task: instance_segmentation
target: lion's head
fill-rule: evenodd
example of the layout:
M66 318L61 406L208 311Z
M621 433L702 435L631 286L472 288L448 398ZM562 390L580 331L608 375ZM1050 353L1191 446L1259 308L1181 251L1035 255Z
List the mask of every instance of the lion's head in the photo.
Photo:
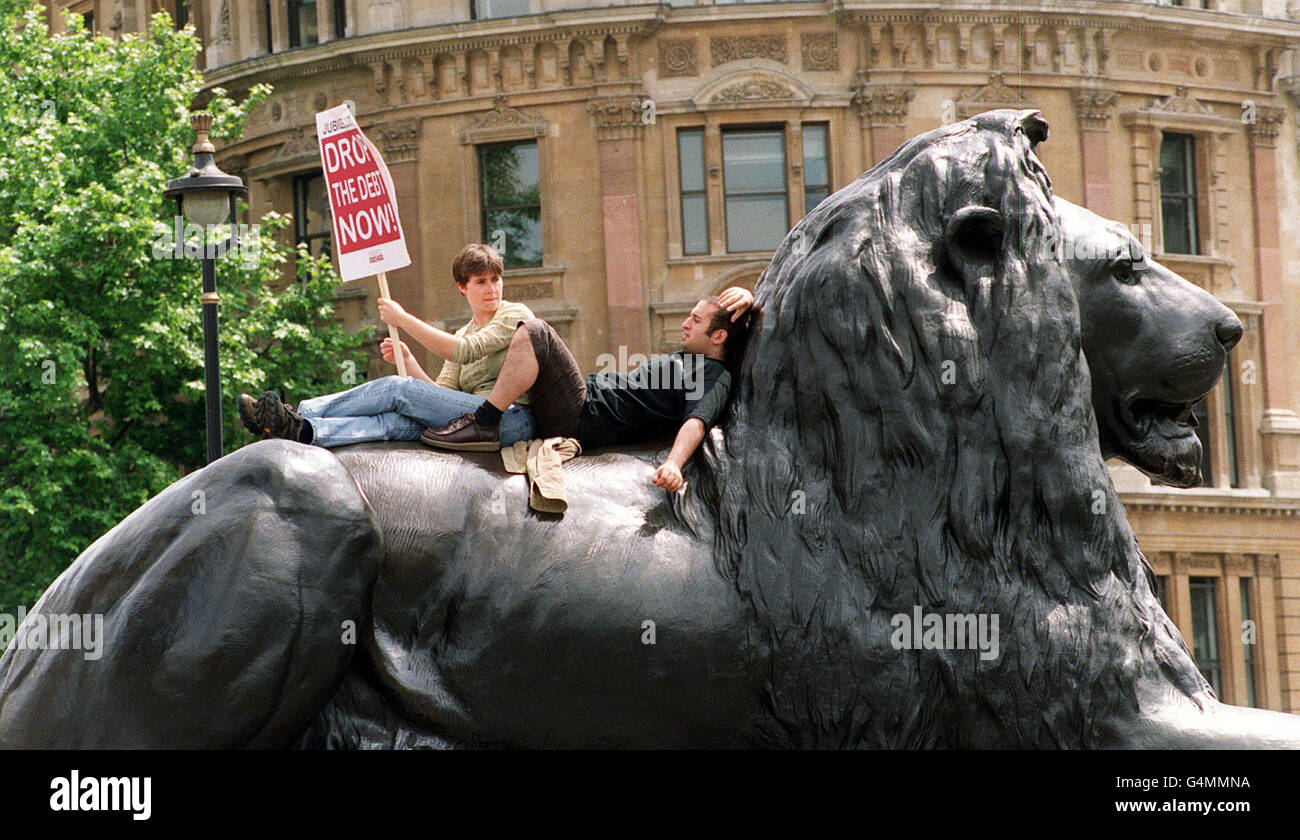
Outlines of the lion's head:
M1062 235L1049 179L1033 149L1049 132L1039 112L1000 110L922 134L816 207L791 231L756 284L757 318L739 380L723 458L702 474L702 499L716 493L719 555L754 611L753 649L773 676L769 700L778 717L819 723L816 733L800 728L802 743L875 743L883 746L1061 744L1096 743L1094 723L1128 702L1139 679L1157 679L1190 696L1204 687L1175 629L1160 610L1102 457L1072 264L1049 256ZM1003 643L998 661L984 664L965 651L891 649L891 618L914 610L1001 616ZM1134 392L1154 408L1202 394L1213 379L1161 389L1155 381ZM1051 673L1052 687L1032 676Z
M1073 276L1080 307L1083 347L1089 364L1101 449L1106 456L1117 456L1137 467L1157 481L1183 487L1198 484L1201 451L1191 407L1208 393L1223 372L1227 354L1241 337L1242 325L1233 313L1209 294L1150 258L1128 228L1057 197L1055 203L1061 225L1060 254Z

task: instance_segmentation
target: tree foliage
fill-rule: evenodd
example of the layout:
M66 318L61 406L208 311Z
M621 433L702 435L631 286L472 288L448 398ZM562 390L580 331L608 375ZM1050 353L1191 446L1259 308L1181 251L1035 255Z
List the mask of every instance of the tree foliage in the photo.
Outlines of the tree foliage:
M89 544L146 500L205 461L204 384L199 260L176 258L171 247L176 205L162 196L167 181L186 172L192 160L191 105L204 96L204 109L214 114L213 138L230 142L242 134L245 116L271 89L258 85L239 103L218 88L202 92L202 75L194 67L199 45L190 27L177 32L165 13L153 17L149 33L117 40L88 36L74 15L64 35L49 35L41 3L0 0L0 233L0 612L28 604ZM275 241L290 219L273 213L263 218L241 254L217 262L225 451L252 440L238 422L233 396L277 387L291 400L346 388L346 372L364 370L363 335L346 333L333 319L333 291L339 282L328 259L314 260ZM287 259L293 261L299 281L279 290Z

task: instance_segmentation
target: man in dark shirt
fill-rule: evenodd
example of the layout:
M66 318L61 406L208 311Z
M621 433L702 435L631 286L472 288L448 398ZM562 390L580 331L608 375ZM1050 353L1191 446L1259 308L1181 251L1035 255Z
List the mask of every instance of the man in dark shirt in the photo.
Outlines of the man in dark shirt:
M585 449L676 434L670 454L654 473L653 482L673 493L685 485L680 472L707 432L720 418L731 390L731 375L725 363L744 339L743 316L754 300L748 291L735 287L698 302L683 322L682 350L648 361L628 373L595 373L583 380L575 360L553 328L540 318L520 321L492 392L475 413L466 413L444 428L425 430L420 440L438 448L487 451L499 449L497 429L502 411L529 390L538 437L575 437Z

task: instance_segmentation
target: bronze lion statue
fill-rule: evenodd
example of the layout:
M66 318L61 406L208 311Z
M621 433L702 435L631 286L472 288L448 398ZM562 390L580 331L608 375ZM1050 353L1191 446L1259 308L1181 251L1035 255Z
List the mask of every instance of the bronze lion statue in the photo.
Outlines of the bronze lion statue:
M449 454L409 444L365 444L331 451L279 440L252 444L177 482L95 543L45 592L35 614L103 613L103 658L89 662L76 651L9 650L0 661L0 746L393 747L1300 747L1300 718L1219 704L1152 592L1152 580L1103 463L1117 454L1166 484L1192 484L1200 451L1185 408L1212 388L1242 327L1222 304L1143 256L1122 228L1055 199L1034 148L1049 132L1038 111L999 111L925 133L819 205L792 230L756 284L757 320L728 419L689 469L687 491L670 497L649 482L661 446L587 454L565 466L571 506L563 517L529 512L524 477L507 477L496 455ZM900 615L980 616L997 628L996 650L898 641ZM1115 246L1105 261L1058 247L1073 238ZM1128 319L1142 307L1160 320L1136 331Z

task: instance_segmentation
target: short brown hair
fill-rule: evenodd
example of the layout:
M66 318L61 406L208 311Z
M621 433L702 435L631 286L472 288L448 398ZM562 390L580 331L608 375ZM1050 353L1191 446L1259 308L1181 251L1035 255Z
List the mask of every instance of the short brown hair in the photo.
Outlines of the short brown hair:
M504 270L503 261L499 253L490 246L482 243L471 243L464 248L455 259L452 267L453 277L458 286L465 286L471 276L489 271L495 278L501 276Z
M705 297L703 301L717 307L706 330L708 336L720 329L726 330L727 335L723 347L724 357L729 365L738 363L740 357L743 353L748 339L750 312L747 312L736 321L732 321L732 312L720 306L718 294Z

